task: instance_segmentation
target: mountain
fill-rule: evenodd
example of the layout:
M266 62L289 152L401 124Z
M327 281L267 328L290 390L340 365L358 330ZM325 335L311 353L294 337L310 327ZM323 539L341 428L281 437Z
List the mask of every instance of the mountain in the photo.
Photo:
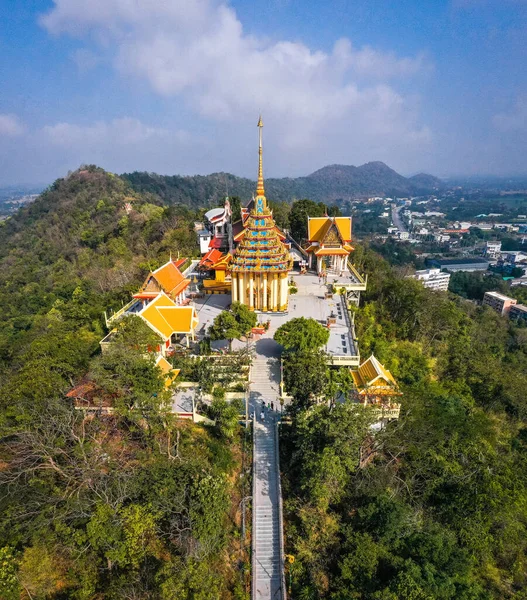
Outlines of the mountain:
M326 166L307 176L295 178L270 178L265 181L267 197L272 200L289 202L301 198L309 198L317 201L328 202L355 197L381 195L411 195L431 193L444 185L441 181L431 175L421 174L408 178L402 176L382 162L376 161L359 166L341 165L332 165ZM241 178L228 173L215 173L204 176L167 176L143 172L136 172L122 175L138 193L153 193L169 204L185 204L191 206L200 206L215 205L221 197L226 195L237 196L248 200L254 192L255 182L246 178Z
M423 173L419 173L409 178L409 180L415 187L424 189L433 190L440 189L445 187L445 183L436 177L429 174Z

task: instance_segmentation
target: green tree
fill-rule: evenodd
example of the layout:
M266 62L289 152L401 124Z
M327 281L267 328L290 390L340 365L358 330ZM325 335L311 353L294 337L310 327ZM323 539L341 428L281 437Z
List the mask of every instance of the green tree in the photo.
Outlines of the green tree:
M327 343L329 339L329 330L320 324L313 318L298 317L290 320L279 327L275 333L274 340L283 346L286 351L315 352Z
M306 351L304 352L295 352L287 353L283 359L283 372L285 391L295 399L295 407L304 408L313 405L323 392L327 384L327 357L325 353L318 351Z
M248 334L257 321L257 316L243 304L235 302L231 306L231 310L225 310L216 316L212 324L209 329L209 335L212 340L228 340L230 352L232 349L232 340Z
M301 243L307 239L307 231L308 217L323 217L327 209L323 203L317 203L308 199L303 199L293 202L289 216L290 231L293 238L299 243Z

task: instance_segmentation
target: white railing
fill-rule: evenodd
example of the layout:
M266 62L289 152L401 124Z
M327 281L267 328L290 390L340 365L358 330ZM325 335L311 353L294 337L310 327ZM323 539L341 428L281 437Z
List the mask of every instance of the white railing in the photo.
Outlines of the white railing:
M355 282L351 284L345 285L343 287L353 286L355 289L359 289L365 292L367 285L367 274L363 276L358 271L356 267L352 264L349 259L347 262L348 271L349 270L351 275L355 280Z
M279 529L280 567L280 585L282 593L282 600L287 600L287 593L285 581L285 560L284 537L283 512L283 503L280 470L279 439L280 425L278 421L275 427L275 437L276 467L277 484L278 500L278 525Z
M125 313L131 306L137 302L137 299L132 299L118 311L112 315L108 318L106 318L106 324L107 326L115 320L117 319Z

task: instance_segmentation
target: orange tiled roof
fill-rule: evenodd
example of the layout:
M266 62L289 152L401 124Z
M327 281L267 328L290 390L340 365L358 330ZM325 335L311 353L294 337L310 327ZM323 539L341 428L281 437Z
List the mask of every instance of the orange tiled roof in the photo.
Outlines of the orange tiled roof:
M221 258L223 253L219 250L215 248L212 248L204 255L200 261L199 266L212 266Z
M356 371L351 371L351 375L358 390L364 392L371 388L382 387L389 387L396 391L398 387L396 382L391 373L380 363L376 357L372 354L366 361L362 363Z
M185 278L173 261L170 261L149 274L143 285L139 291L134 297L141 297L140 294L162 291L175 297L190 285L190 280ZM158 289L147 289L152 283L153 280L156 284Z
M177 306L165 293L160 293L157 297L144 308L139 314L147 323L151 328L166 340L174 333L185 334L190 334L197 326L199 321L194 307L188 306Z
M351 241L352 220L351 217L329 217L308 217L308 238L310 242L318 241L319 243L323 242L325 236L334 222L343 241L346 242Z
M165 386L168 388L177 377L180 372L180 369L174 369L170 363L162 356L159 356L156 362L156 367L157 365L165 376Z
M350 251L343 248L330 248L318 247L314 252L315 256L342 255L346 256L349 255Z

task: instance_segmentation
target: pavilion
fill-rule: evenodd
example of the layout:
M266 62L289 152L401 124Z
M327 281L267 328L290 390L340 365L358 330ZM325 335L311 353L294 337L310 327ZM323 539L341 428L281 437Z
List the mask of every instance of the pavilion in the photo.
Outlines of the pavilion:
M352 370L351 373L355 386L355 397L362 405L372 405L378 408L383 419L398 418L400 410L400 404L394 402L394 398L403 395L400 391L397 383L392 374L380 363L376 357L372 354L369 358L360 365L357 370Z
M352 217L333 217L325 216L323 217L308 217L308 244L306 251L309 257L309 268L315 269L319 274L328 270L338 273L344 272L350 252L354 249L351 245Z

